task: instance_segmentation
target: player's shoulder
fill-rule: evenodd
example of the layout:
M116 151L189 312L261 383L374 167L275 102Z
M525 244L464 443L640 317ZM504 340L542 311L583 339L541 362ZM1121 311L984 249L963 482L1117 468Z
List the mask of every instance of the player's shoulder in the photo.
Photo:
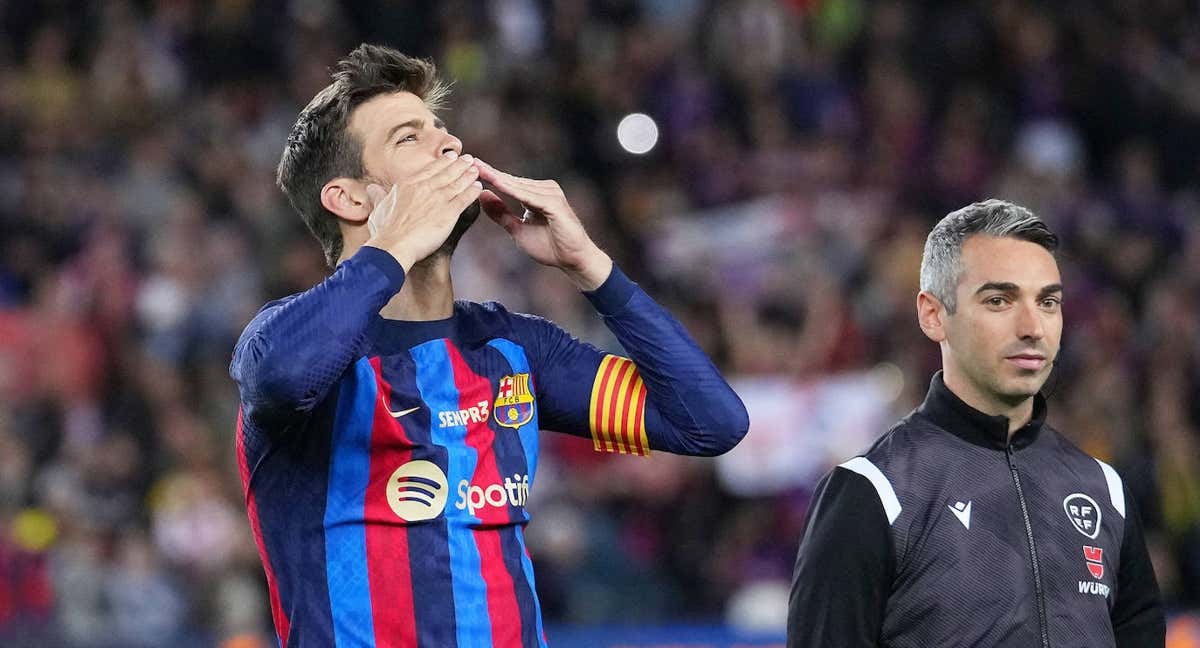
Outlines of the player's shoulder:
M495 301L480 302L465 300L455 300L455 312L461 323L468 325L472 329L488 331L511 328L515 315L499 302Z
M910 415L896 422L867 448L855 456L849 458L832 468L825 479L834 492L840 493L839 500L842 504L851 504L858 499L878 499L890 525L897 517L902 509L899 497L906 477L906 467L911 464L915 453L922 451L920 438L924 435L924 423ZM847 497L846 493L857 493Z
M460 299L455 301L455 305L456 309L459 313L468 317L510 317L512 314L502 303L492 300L481 302Z
M244 328L239 340L239 346L241 341L253 335L260 330L263 325L277 310L298 297L300 293L296 293L274 300L270 301L263 305L251 320L247 324Z
M558 325L544 317L527 313L512 311L502 304L496 301L476 302L459 300L456 304L462 314L472 321L482 324L503 324L519 333L531 332L536 333L545 331L549 329L561 329Z
M1050 445L1053 451L1072 460L1078 460L1095 461L1095 458L1077 445L1065 434L1048 424L1043 424L1040 434L1040 440Z
M465 338L484 340L497 337L507 337L514 336L521 338L537 334L541 326L549 321L537 316L512 311L498 301L479 302L463 300L457 300L455 304L456 315L459 319L459 334Z
M831 472L842 471L855 474L876 484L905 478L909 466L937 452L936 444L938 435L936 429L914 412L896 422L869 446L855 456L837 465Z
M914 412L897 421L887 430L882 434L864 451L859 455L874 462L883 463L888 463L896 457L906 454L920 448L924 437L929 433L927 424Z
M1046 423L1040 432L1035 448L1039 447L1052 454L1046 458L1058 465L1069 466L1073 474L1082 475L1090 475L1094 478L1102 476L1111 489L1120 490L1123 480L1117 469L1102 459L1091 454L1074 443L1069 437Z

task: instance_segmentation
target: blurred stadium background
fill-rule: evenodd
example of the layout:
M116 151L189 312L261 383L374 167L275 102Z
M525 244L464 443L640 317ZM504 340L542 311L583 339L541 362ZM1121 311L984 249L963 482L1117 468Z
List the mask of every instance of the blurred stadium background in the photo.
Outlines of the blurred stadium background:
M1200 645L1200 145L1200 7L1184 0L898 2L855 0L527 0L467 1L200 0L0 1L0 646L261 646L272 644L263 577L241 502L233 451L236 393L226 373L233 341L262 302L312 286L325 275L319 250L274 185L273 172L287 131L301 106L327 81L327 67L362 40L433 58L456 84L446 121L471 152L525 175L558 178L591 231L626 269L677 314L731 377L751 409L753 430L741 448L715 462L658 455L646 460L597 457L587 441L546 433L529 537L552 645L765 645L781 642L789 576L811 487L826 469L852 455L920 400L939 356L914 325L914 299L923 237L947 210L993 195L1028 204L1062 234L1067 295L1065 349L1051 388L1052 421L1088 451L1118 466L1138 498L1163 593L1172 613L1171 647ZM459 295L545 315L603 347L615 343L565 279L530 265L485 218L465 240L455 259Z

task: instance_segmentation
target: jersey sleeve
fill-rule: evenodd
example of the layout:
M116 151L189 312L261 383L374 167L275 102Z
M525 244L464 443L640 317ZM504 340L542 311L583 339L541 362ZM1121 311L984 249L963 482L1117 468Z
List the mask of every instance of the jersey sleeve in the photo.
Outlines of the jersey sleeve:
M307 291L267 306L246 327L235 347L229 373L238 385L244 416L256 421L284 424L308 413L324 398L334 383L348 366L364 354L368 327L379 311L404 283L403 267L388 252L372 247L363 247L351 258L341 263L331 276Z
M532 349L540 422L543 428L592 438L596 451L646 455L651 448L679 454L710 456L720 454L735 446L748 430L748 416L741 400L679 323L616 267L602 286L586 295L630 357L608 354L575 338L551 322L535 317L523 317L521 326L527 347Z
M792 648L875 648L878 644L895 567L888 521L879 497L867 478L839 466L825 476L816 489L800 544L790 593L787 629L787 647Z
M1121 547L1116 600L1110 612L1117 648L1163 647L1166 639L1166 628L1165 615L1153 568L1146 545L1138 508L1129 490L1125 488L1124 497L1128 509L1125 518L1125 529Z

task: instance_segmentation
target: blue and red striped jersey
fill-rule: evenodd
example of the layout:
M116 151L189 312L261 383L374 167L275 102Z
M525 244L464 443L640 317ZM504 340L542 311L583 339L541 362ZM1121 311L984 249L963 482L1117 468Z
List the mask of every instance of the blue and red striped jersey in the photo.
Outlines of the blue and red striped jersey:
M379 311L404 283L404 271L388 253L366 246L313 289L267 305L249 324L235 348L231 371L241 395L236 445L248 514L266 574L273 620L283 646L546 646L531 561L521 532L530 519L525 504L537 470L539 429L548 429L589 437L598 451L645 455L652 449L695 455L715 455L735 445L749 427L744 405L679 324L616 268L602 287L587 295L630 356L610 355L579 341L546 319L510 313L496 303L456 302L450 319L410 323L380 318Z

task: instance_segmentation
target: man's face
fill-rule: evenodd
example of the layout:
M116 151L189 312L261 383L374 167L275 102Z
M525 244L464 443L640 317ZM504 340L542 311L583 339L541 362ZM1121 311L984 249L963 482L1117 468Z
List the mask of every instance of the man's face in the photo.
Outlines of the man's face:
M1049 251L1034 243L1016 239L977 235L967 238L962 249L962 270L956 290L957 311L944 317L945 345L949 352L944 357L968 384L979 395L994 402L1015 405L1036 394L1047 379L1059 350L1062 330L1061 299L1062 295L1061 278L1056 261Z
M448 132L443 122L435 116L421 99L412 93L403 91L378 95L355 108L349 120L349 132L362 142L362 155L367 179L387 188L411 176L438 158L451 152L457 155L462 153L462 141ZM479 214L479 203L472 203L463 213L442 251L450 251Z

